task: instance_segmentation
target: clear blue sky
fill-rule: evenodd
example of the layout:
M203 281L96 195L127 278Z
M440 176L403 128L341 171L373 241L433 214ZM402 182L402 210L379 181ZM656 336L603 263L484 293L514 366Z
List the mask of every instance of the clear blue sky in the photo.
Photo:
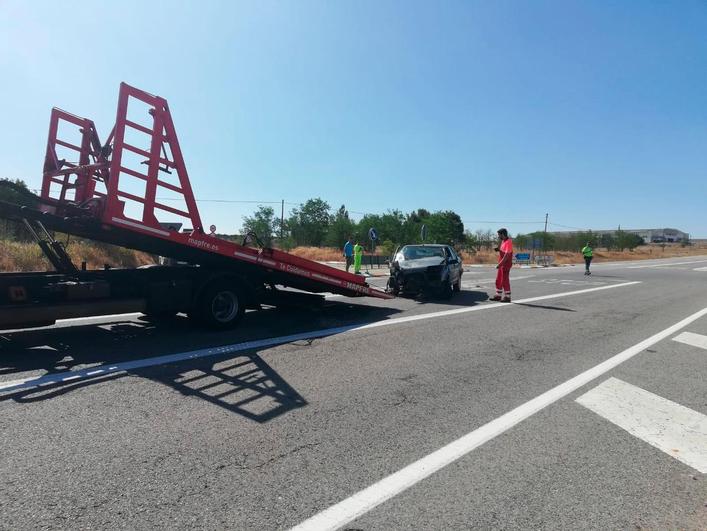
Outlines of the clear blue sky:
M168 98L197 198L300 202L319 195L336 208L343 203L353 212L379 212L389 209L451 209L458 212L469 229L498 227L478 221L503 221L514 233L542 227L510 222L543 219L573 227L594 228L671 226L707 238L707 2L683 0L671 2L547 1L414 1L170 2L73 2L0 0L0 176L25 179L33 187L40 183L49 110L54 105L95 120L104 138L112 125L119 82L123 81ZM235 232L254 204L200 203L204 223L216 223L220 232Z

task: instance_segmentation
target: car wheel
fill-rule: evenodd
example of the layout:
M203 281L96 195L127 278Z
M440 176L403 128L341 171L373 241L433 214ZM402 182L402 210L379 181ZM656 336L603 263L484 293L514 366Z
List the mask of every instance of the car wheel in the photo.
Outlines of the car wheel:
M392 295L397 297L399 294L399 286L396 280L391 276L388 280L387 287L387 291L392 294Z
M453 296L454 290L451 280L450 280L446 282L442 288L441 294L441 298L445 299L449 299Z
M453 286L453 291L456 292L460 292L461 290L461 275L460 275L457 281Z
M230 282L217 282L208 286L200 296L195 306L194 311L190 313L199 323L209 328L220 330L230 329L236 326L245 312L245 301L241 291L238 286Z

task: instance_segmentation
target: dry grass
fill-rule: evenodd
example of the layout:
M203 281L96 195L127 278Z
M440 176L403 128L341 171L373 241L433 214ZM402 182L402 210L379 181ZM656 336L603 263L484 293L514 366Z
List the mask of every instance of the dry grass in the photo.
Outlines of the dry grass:
M134 267L155 263L156 258L146 253L105 244L75 240L70 242L67 250L77 267L85 260L89 269L102 269L105 263L115 267ZM36 244L10 241L0 240L0 271L49 271L53 269ZM596 249L594 262L651 259L703 255L707 255L707 243L688 247L667 244L664 248L658 245L643 246L631 251L618 252ZM294 255L317 261L343 261L342 250L336 248L298 247L291 251ZM494 264L497 260L496 252L483 250L473 254L461 252L464 264ZM555 264L582 264L582 257L580 253L560 251L547 253L553 256Z
M101 269L106 264L116 267L137 267L143 265L155 263L155 259L149 254L106 244L93 243L82 241L71 241L67 248L68 253L76 265L80 266L81 262L86 261L88 269ZM34 243L8 241L0 240L0 270L5 272L48 271L54 270L44 255L38 245Z
M297 247L291 250L290 253L302 258L318 261L343 261L343 250L330 247L306 247Z

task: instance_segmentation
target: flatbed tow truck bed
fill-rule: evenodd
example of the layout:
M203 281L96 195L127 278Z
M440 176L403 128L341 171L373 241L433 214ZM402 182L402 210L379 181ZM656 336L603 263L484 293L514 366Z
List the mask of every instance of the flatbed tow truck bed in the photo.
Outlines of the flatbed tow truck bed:
M390 294L367 285L365 278L272 248L257 248L216 237L213 225L209 234L204 231L167 102L161 98L121 83L115 124L106 142L101 144L93 121L56 109L52 110L41 194L25 198L24 205L0 201L0 217L24 223L54 267L57 273L0 273L0 328L39 326L60 318L138 310L153 316L166 316L182 311L211 327L224 328L236 325L246 307L256 308L263 304L293 303L316 304L320 297L301 295L279 289L286 286L313 294L328 292L354 297L393 298ZM60 243L51 236L54 231L167 257L185 265L92 271L76 268ZM178 230L185 224L192 228L186 232ZM257 235L249 235L256 243Z

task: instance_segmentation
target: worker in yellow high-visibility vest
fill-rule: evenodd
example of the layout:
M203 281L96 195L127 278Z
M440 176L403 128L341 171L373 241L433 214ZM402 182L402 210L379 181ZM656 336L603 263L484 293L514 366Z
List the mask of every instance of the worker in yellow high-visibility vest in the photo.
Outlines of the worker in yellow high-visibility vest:
M364 248L357 241L353 248L354 254L354 274L360 274L361 265L363 252Z
M590 265L593 258L593 252L589 242L588 241L581 251L583 255L585 262L585 275L591 275L590 269Z

